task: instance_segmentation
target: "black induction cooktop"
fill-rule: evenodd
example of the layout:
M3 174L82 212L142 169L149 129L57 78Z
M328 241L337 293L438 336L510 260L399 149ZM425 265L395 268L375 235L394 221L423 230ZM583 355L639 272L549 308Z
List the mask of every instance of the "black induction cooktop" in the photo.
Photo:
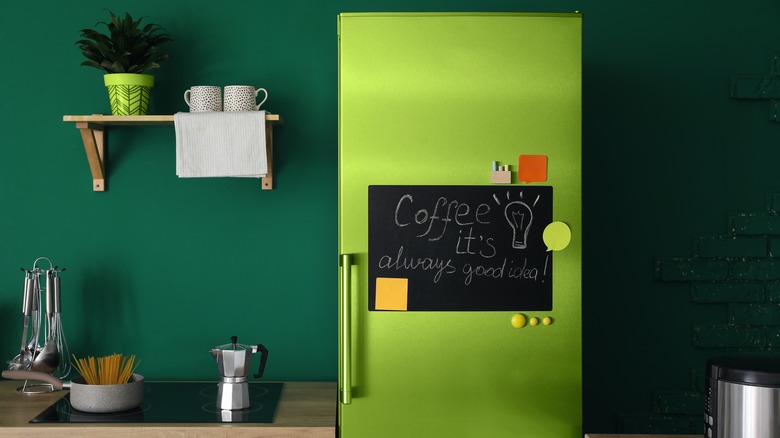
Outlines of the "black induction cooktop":
M128 411L106 414L85 413L70 407L69 394L63 397L31 420L30 423L89 423L93 422L114 423L218 423L222 422L255 423L272 423L283 385L279 382L264 383L256 382L249 383L250 408L232 411L220 410L216 404L218 388L217 382L146 382L144 384L144 400L139 407Z

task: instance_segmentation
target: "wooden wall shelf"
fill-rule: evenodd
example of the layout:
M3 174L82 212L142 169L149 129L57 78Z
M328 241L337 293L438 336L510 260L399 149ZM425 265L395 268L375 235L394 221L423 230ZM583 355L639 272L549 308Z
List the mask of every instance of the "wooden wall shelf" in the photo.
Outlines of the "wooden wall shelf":
M105 191L105 181L107 177L104 165L104 156L106 144L105 137L105 130L110 126L170 125L174 123L174 115L117 116L103 115L64 115L62 121L74 123L80 131L93 181L93 191ZM266 113L266 142L268 166L267 176L262 178L262 190L271 190L273 186L273 125L282 123L279 115Z

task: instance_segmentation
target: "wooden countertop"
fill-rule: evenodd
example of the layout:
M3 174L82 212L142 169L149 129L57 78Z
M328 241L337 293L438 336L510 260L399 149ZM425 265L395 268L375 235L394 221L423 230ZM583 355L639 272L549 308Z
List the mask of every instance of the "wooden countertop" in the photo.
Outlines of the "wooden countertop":
M229 437L233 438L252 437L294 437L333 438L335 434L337 402L337 391L336 382L285 382L273 424L227 423L183 424L170 423L142 424L106 424L62 423L30 424L29 420L67 393L63 391L45 394L25 395L15 390L23 382L4 380L0 382L0 436L7 438L15 437L26 438L31 436L71 438L75 436L116 438L121 437L136 438L140 433L145 437Z

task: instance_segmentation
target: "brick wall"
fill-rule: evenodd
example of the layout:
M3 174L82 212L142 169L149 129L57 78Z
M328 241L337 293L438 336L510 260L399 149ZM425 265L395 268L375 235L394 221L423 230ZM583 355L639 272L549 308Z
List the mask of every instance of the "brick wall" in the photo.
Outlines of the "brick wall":
M728 219L728 228L726 234L693 237L693 256L657 259L655 263L655 279L664 282L689 282L691 286L691 302L707 306L725 306L728 310L726 320L716 324L697 324L694 320L690 334L692 344L697 348L713 350L713 356L725 351L757 351L780 350L780 213L780 194L773 194L765 211L731 214ZM653 396L653 407L646 413L620 415L620 422L624 433L703 433L702 417L704 405L701 384L703 380L702 371L692 370L692 389L657 391Z
M780 213L780 194L773 194L767 211L732 214L729 218L728 234L695 237L692 257L660 259L655 261L655 278L661 281L686 281L691 283L691 301L703 305L725 305L728 309L728 319L717 325L694 325L692 331L692 343L699 348L752 350L770 350L780 348Z

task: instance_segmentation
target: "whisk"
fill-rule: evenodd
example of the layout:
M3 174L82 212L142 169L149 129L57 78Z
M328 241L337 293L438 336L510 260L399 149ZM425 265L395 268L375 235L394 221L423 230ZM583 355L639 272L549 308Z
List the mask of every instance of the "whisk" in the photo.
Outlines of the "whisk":
M57 347L59 356L59 364L52 374L63 379L69 375L71 371L71 367L70 354L62 326L61 315L60 280L59 273L65 270L57 271L56 267L51 270L52 275L53 293L53 312L50 321L51 326L49 331L53 338L48 341L54 342Z

